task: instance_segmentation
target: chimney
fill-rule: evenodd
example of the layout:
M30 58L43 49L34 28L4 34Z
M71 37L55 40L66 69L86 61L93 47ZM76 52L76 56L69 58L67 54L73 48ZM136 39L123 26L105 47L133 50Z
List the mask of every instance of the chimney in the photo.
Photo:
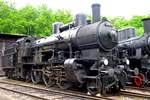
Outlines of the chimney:
M144 34L150 34L150 18L144 18L143 20L142 18L144 29Z
M92 23L94 23L100 21L100 4L92 4Z
M79 25L84 26L82 25L87 25L86 15L81 13L79 14L77 14L75 20L75 26L81 26Z
M60 33L60 32L59 28L64 24L61 22L56 22L52 24L54 25L53 26L52 33L55 34Z

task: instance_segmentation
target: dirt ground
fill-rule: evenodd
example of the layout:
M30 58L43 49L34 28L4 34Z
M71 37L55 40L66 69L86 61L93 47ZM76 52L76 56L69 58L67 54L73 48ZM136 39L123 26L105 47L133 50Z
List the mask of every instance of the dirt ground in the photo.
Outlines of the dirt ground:
M28 97L20 94L14 93L9 91L9 92L5 90L0 89L0 100L38 100L30 97Z

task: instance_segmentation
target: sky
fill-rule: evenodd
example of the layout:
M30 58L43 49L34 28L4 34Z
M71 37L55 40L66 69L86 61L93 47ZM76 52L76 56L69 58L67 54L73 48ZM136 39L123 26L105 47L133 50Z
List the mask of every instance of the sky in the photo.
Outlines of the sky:
M127 18L130 18L135 15L145 15L150 14L150 0L10 0L12 1L14 1L17 8L23 7L28 4L32 5L36 7L37 7L42 4L45 4L50 8L54 10L61 9L70 10L74 15L78 13L92 14L91 13L91 4L96 3L100 3L101 5L101 15L104 16L123 16ZM9 1L9 0L7 0L5 1Z

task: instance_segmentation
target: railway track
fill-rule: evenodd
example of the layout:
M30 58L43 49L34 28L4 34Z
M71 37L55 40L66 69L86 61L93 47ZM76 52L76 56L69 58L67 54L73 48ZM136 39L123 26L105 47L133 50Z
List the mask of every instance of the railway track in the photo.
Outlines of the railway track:
M5 90L10 91L21 94L32 97L37 99L44 100L63 100L61 99L67 100L65 99L70 100L92 100L90 99L97 100L113 100L113 99L106 97L99 96L99 97L87 95L82 93L75 92L69 91L61 91L43 88L34 87L25 85L18 84L14 83L4 82L0 81L0 88ZM38 95L39 93L40 95L40 96Z
M146 98L149 100L150 98L150 94L139 93L135 92L127 91L122 90L120 93L121 95L125 95L133 97Z
M133 89L141 91L150 92L150 87L136 87L130 86L126 86L127 89Z
M5 75L4 74L0 74L0 77L4 77Z
M71 90L64 91L59 89L49 88L49 89L42 85L38 86L40 85L35 85L31 83L31 84L29 83L25 84L19 81L14 82L16 81L10 82L12 81L6 80L4 81L0 80L0 88L6 90L14 92L25 95L27 95L27 96L42 100L62 100L62 99L66 100L66 99L70 100L74 99L72 100L92 100L90 99L97 100L123 100L122 97L126 99L127 98L131 97L131 98L135 97L137 98L134 100L138 100L136 99L138 98L144 98L144 100L149 100L150 98L150 92L149 90L149 94L140 93L131 91L127 89L128 90L123 90L119 93L121 94L117 96L110 96L106 97L102 96L92 96L88 95L85 93L78 92L74 91L69 91ZM135 88L134 88L135 90L137 89ZM142 90L144 90L143 87ZM139 99L141 100L143 99Z
M123 90L122 89L121 94L125 95L136 96L142 98L149 98L150 100L150 87L136 87L130 86L126 86L126 90Z

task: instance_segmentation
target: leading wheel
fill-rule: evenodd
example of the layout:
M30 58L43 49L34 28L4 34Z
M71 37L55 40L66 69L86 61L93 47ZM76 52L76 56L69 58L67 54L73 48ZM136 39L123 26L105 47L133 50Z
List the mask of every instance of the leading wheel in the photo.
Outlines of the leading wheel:
M43 72L42 77L43 81L46 86L49 87L53 87L51 86L55 85L56 82L55 81L52 77L51 75L44 73Z
M71 83L59 78L57 81L57 83L58 87L64 90L66 90L70 88L71 87Z
M95 82L87 82L87 91L91 94L89 95L95 96L98 92L98 88L97 90Z
M103 85L101 90L101 94L104 95L108 94L106 93L106 89L104 85Z

